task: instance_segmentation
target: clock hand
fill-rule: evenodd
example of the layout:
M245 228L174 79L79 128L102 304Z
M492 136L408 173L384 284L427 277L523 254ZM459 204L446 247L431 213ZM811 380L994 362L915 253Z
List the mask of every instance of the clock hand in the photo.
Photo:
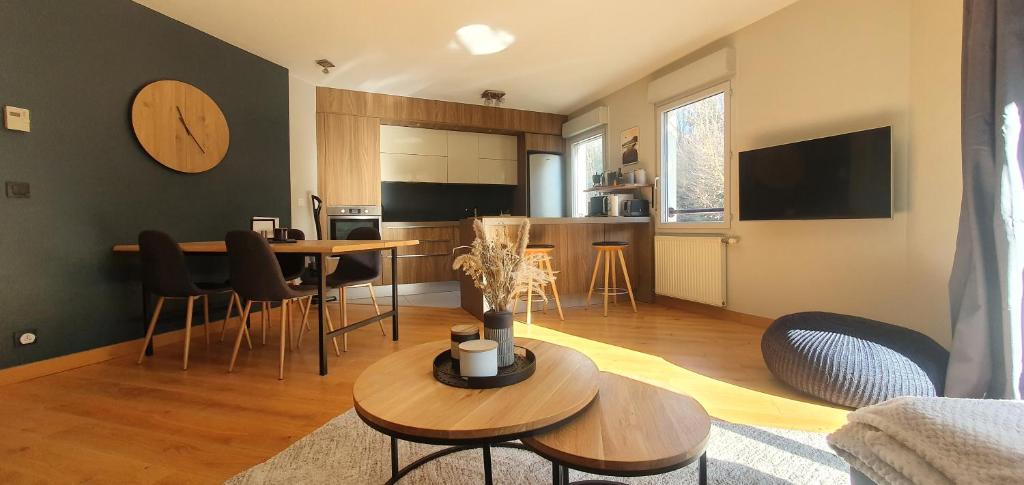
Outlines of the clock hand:
M203 154L206 154L206 152L202 145L198 141L189 128L183 117L180 107L176 107L179 121L181 122L186 132L194 141Z

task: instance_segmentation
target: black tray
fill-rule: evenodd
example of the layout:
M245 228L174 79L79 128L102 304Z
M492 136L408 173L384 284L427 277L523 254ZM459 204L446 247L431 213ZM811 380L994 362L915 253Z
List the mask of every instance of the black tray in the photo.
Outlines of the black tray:
M297 243L297 239L282 239L270 238L269 237L268 242L272 244L280 244Z
M536 366L535 355L526 347L515 346L515 359L512 365L504 367L499 367L497 376L486 377L464 377L459 374L458 361L451 358L450 350L445 350L434 359L433 366L433 375L439 382L455 387L473 389L481 389L505 387L523 381L533 375Z

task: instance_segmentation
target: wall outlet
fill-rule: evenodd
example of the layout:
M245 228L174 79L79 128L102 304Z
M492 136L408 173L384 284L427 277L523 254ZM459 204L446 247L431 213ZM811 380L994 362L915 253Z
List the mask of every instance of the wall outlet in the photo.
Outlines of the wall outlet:
M5 181L6 191L6 196L9 198L30 198L30 184L26 182Z
M18 331L14 333L15 347L24 346L35 344L37 340L37 329L28 329L26 330Z

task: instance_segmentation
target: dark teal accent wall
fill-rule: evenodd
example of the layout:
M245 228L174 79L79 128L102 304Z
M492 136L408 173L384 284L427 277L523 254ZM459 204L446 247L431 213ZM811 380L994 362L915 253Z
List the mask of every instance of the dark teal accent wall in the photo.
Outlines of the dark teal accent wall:
M289 224L288 70L127 0L0 0L0 104L31 109L32 132L22 133L0 129L0 180L31 183L31 199L0 198L0 369L142 337L137 257L112 255L113 244L134 241L140 229L162 229L180 240L220 240L228 229L247 228L250 215L277 216ZM130 105L136 92L151 81L176 78L199 87L217 102L229 122L231 142L226 158L212 170L198 175L172 172L149 157L134 138L130 122ZM191 261L198 272L209 278L226 278L222 257L208 257ZM26 328L37 328L40 340L36 345L14 348L14 331ZM182 327L176 304L159 332Z

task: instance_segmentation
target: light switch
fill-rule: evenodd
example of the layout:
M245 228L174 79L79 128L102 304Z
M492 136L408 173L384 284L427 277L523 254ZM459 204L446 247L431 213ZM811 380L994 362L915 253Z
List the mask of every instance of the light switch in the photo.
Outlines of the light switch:
M30 112L28 109L9 106L4 106L4 124L6 129L18 131L29 132L30 130Z

